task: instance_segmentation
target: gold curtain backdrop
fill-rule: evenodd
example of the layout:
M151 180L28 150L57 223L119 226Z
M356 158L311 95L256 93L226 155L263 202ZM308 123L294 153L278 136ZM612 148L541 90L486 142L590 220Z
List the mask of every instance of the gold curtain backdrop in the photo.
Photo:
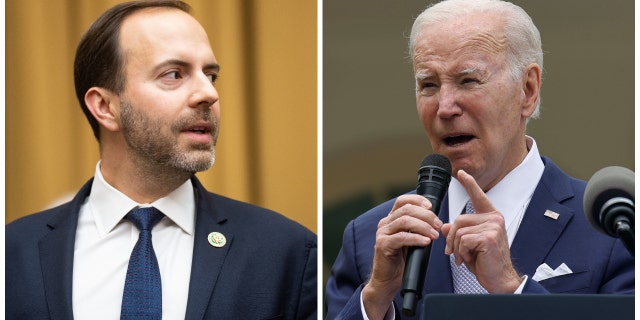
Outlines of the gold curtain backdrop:
M221 129L213 168L197 175L210 191L275 210L317 232L317 2L307 0L186 0L193 8L192 13L207 31L215 55L222 68L217 86L221 103ZM28 214L39 211L71 196L93 175L99 156L97 143L75 97L73 82L73 62L76 46L82 34L103 11L121 1L107 0L5 0L6 103L5 110L6 168L6 223Z

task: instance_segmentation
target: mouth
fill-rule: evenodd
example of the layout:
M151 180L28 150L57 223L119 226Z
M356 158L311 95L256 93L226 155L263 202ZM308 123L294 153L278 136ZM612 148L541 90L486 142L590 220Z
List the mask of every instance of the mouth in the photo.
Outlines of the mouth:
M474 139L475 139L475 136L466 134L455 134L457 135L452 135L444 137L443 140L444 144L450 147L458 146L469 142Z
M188 127L182 130L182 132L200 134L210 134L212 130L212 126L209 124L197 124Z
M194 124L188 125L181 130L181 134L183 134L188 140L188 141L199 149L209 149L212 144L215 146L216 141L216 137L214 135L214 124L207 122L199 122Z
M194 127L186 130L184 131L200 134L206 134L211 132L211 131L210 127Z

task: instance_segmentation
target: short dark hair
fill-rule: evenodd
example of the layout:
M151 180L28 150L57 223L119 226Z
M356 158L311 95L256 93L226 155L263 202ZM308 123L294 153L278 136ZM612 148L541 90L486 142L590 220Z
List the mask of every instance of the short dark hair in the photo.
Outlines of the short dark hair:
M119 43L119 34L122 23L126 17L137 11L147 8L161 7L168 8L175 8L189 13L191 9L189 5L180 0L138 0L119 4L107 10L92 24L82 37L77 47L74 64L74 79L76 94L83 112L87 118L97 140L100 141L99 124L88 109L84 99L86 92L93 87L101 87L119 94L125 89L125 63Z

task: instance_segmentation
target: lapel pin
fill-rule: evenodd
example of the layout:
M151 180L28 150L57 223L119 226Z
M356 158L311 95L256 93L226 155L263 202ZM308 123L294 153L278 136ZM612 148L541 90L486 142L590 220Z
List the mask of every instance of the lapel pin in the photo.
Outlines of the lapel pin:
M557 220L560 214L559 214L555 212L550 210L546 210L544 214L544 216L551 218L555 220Z
M208 236L208 242L214 247L220 248L224 246L226 243L226 237L222 234L218 232L211 232Z

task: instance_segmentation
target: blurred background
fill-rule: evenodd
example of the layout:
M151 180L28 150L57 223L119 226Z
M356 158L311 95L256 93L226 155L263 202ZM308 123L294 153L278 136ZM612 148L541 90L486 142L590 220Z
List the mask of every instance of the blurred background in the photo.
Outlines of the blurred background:
M423 157L431 152L426 134L417 116L412 68L407 47L408 37L413 20L431 1L404 0L400 2L380 0L323 0L323 241L324 281L340 248L344 228L349 221L377 204L415 188L418 167ZM587 181L599 168L616 165L634 170L634 2L625 0L541 1L514 1L527 11L541 32L544 54L541 119L529 122L528 133L536 139L541 154L548 156L568 174Z
M248 0L230 1L186 0L192 7L192 13L207 31L215 55L222 68L217 86L221 99L221 128L214 168L197 175L210 191L272 209L284 214L317 233L317 2L290 0ZM93 175L99 156L97 143L75 97L73 82L73 61L77 44L82 34L101 13L121 0L5 0L6 116L6 215L6 223L66 200L75 193Z

